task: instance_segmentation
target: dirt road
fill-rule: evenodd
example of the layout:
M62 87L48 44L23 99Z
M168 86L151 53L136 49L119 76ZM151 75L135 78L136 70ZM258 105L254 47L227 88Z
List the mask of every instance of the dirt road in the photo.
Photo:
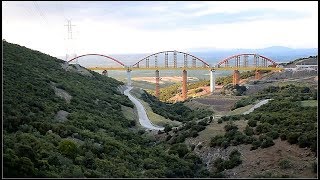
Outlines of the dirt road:
M127 85L127 89L124 91L124 95L128 96L130 100L134 103L137 109L139 118L139 123L144 127L148 129L157 130L163 130L164 128L165 127L161 127L153 125L147 115L145 109L139 100L137 99L128 92L134 87L128 86Z

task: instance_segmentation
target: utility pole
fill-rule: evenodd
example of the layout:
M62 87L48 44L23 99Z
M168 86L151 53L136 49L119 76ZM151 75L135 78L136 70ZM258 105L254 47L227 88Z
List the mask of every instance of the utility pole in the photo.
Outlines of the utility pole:
M72 26L76 26L71 24L71 20L67 20L67 25L63 25L66 26L67 26L68 31L67 44L67 49L66 57L66 61L68 61L70 55L70 58L72 58L71 55L72 55L68 50L69 49L73 50L74 56L75 58L76 56L76 55L74 51L73 43L71 42L73 42L72 31ZM76 59L76 63L78 64L78 62Z

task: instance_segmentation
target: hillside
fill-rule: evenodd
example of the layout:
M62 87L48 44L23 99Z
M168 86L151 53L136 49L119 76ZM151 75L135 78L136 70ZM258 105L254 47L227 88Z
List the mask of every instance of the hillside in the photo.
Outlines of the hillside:
M3 177L10 177L54 177L59 178L76 177L80 178L103 177L134 177L138 178L147 177L209 177L213 175L207 171L201 160L184 144L171 144L157 141L146 132L137 128L135 119L122 112L133 111L133 105L128 98L120 93L117 88L123 83L87 70L75 65L65 65L63 61L37 51L3 41Z

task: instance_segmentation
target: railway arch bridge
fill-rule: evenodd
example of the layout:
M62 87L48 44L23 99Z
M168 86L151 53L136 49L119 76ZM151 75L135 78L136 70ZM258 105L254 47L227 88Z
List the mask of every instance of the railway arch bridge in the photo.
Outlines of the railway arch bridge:
M210 65L206 61L191 54L184 52L174 50L172 51L163 51L151 54L141 59L137 60L134 64L130 65L126 65L119 60L109 56L100 54L86 54L78 56L67 61L67 63L71 63L77 59L86 56L100 56L106 58L106 60L115 62L116 66L105 66L87 67L87 69L94 70L103 70L102 74L107 75L109 70L122 70L126 71L127 75L127 84L131 87L131 71L144 70L151 70L155 71L155 96L159 98L160 90L159 82L160 80L160 70L173 70L182 71L182 95L183 99L187 99L187 71L192 70L208 70L210 73L210 91L214 93L215 87L215 71L220 70L233 70L233 84L239 84L240 79L240 75L239 71L244 70L255 70L255 78L260 80L261 76L261 70L282 70L282 68L277 67L277 63L274 61L264 56L257 54L252 53L236 54L219 61L216 65Z

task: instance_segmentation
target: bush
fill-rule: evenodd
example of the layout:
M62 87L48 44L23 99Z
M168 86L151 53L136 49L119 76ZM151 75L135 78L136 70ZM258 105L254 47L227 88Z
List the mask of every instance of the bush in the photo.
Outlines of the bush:
M228 124L224 126L225 131L237 130L239 128L237 126L231 123L228 123Z
M261 146L261 148L266 148L274 145L274 143L271 137L267 137L262 141Z
M164 128L164 132L168 133L168 132L172 130L172 126L168 125L170 124L165 124Z
M225 169L231 169L241 164L242 162L241 158L240 160L241 153L237 150L236 149L232 151L229 156L229 160L226 160L226 161L221 158L216 159L214 162L214 167L216 168L216 172L220 172L224 170Z
M248 125L251 127L256 127L257 125L257 121L255 120L250 119L248 122Z
M258 146L259 148L262 142L260 140L256 140L252 142L252 148L251 146L250 150L254 150L258 148Z
M249 136L252 136L254 133L253 128L249 128L251 127L247 125L245 128L244 133Z
M63 140L59 143L59 149L62 154L72 158L76 157L78 152L78 148L76 144L76 143L71 140L67 139Z
M280 136L281 141L282 140L286 140L287 138L285 133L281 133Z
M317 173L318 168L317 167L317 162L313 162L312 164L313 172L316 173Z
M226 138L225 137L221 135L216 135L218 136L215 136L211 139L210 144L211 147L219 146L223 143L222 142L226 140Z
M217 123L218 121L218 124L220 124L224 121L221 119L222 118L218 119Z
M244 143L247 144L252 144L252 142L256 140L253 136L246 136L244 140Z
M300 148L309 147L311 143L310 143L308 138L304 135L301 135L298 139L298 144Z
M225 149L229 146L229 142L226 140L224 140L221 144L220 146L224 148Z
M262 123L264 124L260 124L256 127L256 131L258 134L262 133L266 133L270 131L271 131L272 127L269 123Z
M169 149L168 153L171 154L178 154L178 155L180 158L187 154L189 151L187 145L183 143L178 143L180 144L175 144Z
M279 133L276 131L272 131L265 134L273 139L277 139L279 137Z
M279 164L280 168L283 169L287 169L291 167L291 162L289 160L285 159L284 159L280 161Z
M195 148L195 145L193 144L190 146L192 152Z
M298 141L298 139L300 135L300 133L294 132L290 132L288 135L287 139L290 144L296 144Z
M216 168L216 172L220 172L224 170L225 168L224 164L224 160L221 158L219 158L215 160L214 163L214 167Z

